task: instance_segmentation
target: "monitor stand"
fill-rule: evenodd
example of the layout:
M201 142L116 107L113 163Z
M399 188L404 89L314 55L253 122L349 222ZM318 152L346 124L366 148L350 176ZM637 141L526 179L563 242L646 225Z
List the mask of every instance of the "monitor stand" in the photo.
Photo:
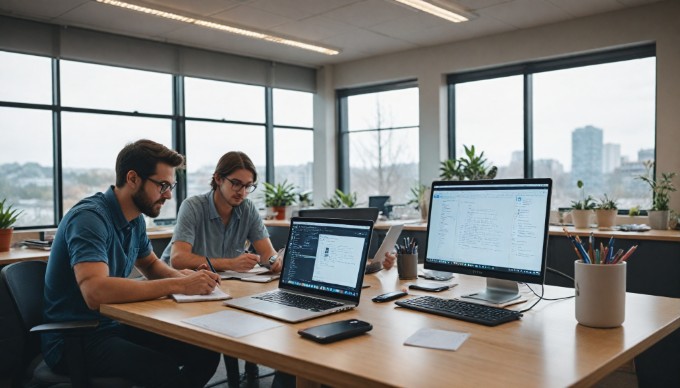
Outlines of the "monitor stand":
M465 298L480 300L495 304L504 304L514 300L520 298L519 290L519 286L517 282L513 281L491 278L486 278L487 285L486 290L463 296Z

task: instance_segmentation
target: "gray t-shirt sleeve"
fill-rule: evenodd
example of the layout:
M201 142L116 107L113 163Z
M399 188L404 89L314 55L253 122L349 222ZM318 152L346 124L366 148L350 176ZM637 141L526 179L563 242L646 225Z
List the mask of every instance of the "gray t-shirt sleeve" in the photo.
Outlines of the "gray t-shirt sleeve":
M169 265L172 245L176 241L181 241L189 243L193 246L195 240L196 224L198 222L199 218L197 211L201 211L188 199L183 201L178 212L176 223L170 243L166 246L160 259Z

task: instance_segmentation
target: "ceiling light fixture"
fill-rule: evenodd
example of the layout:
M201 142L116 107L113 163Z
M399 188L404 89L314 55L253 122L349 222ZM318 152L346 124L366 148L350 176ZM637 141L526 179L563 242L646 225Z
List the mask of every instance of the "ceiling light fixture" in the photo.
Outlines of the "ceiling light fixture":
M215 29L231 33L295 47L328 55L337 55L341 51L298 41L282 37L220 23L191 17L147 7L116 0L95 0L98 2L160 17L208 28Z
M419 10L433 15L456 23L463 22L470 20L470 17L464 15L458 10L454 11L434 4L423 0L392 0L397 2Z

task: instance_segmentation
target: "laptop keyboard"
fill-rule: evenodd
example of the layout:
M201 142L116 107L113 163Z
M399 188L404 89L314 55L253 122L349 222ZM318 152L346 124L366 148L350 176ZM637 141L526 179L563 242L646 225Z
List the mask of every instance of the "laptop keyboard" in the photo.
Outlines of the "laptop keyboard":
M275 291L252 297L254 298L262 300L312 311L323 311L342 306L342 303L316 298L297 294L279 291Z

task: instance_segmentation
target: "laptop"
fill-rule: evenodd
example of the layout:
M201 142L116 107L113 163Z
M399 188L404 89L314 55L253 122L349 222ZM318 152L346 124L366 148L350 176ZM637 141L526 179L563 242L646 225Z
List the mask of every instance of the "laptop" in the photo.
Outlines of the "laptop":
M245 297L228 300L225 305L288 322L298 322L354 308L359 304L364 272L374 222L370 220L348 220L340 219L295 217L291 219L290 228L278 289Z
M371 261L366 267L365 273L368 274L376 272L383 268L382 264L385 258L385 253L393 249L403 229L404 225L402 223L397 225L391 225L386 235Z

